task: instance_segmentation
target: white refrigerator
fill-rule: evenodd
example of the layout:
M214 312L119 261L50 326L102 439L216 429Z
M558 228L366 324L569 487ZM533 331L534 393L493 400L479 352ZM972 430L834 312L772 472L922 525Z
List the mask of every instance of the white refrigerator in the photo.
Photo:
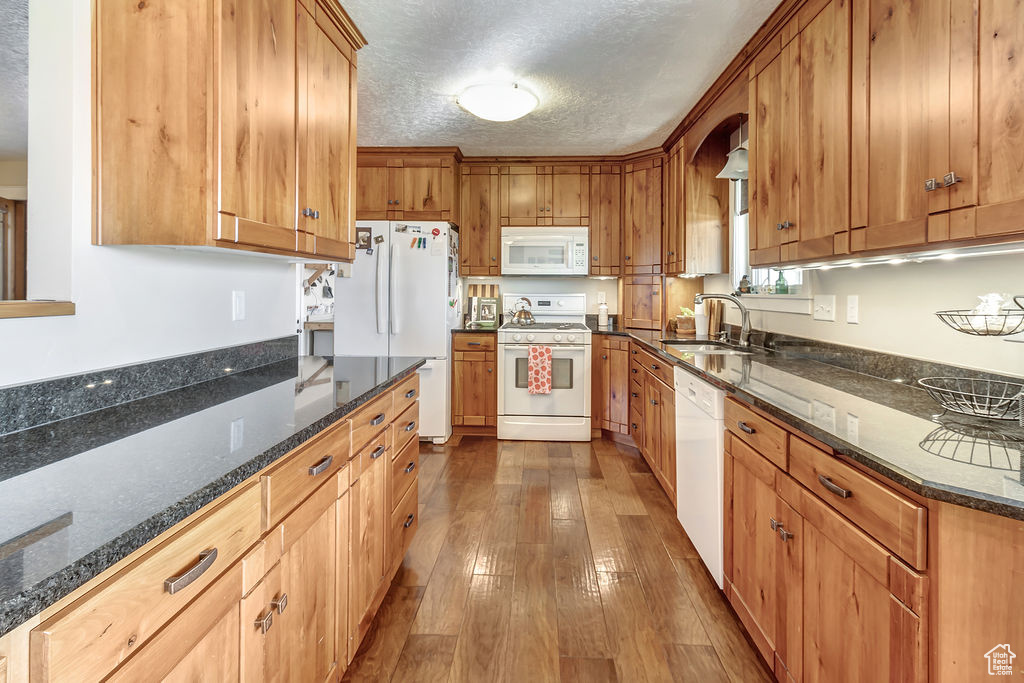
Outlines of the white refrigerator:
M458 276L458 231L451 223L438 221L357 221L357 239L369 232L368 249L357 249L354 261L349 269L351 276L336 278L334 354L344 356L408 356L427 357L427 363L420 368L420 436L443 444L451 435L451 391L450 344L451 330L461 324L461 283Z

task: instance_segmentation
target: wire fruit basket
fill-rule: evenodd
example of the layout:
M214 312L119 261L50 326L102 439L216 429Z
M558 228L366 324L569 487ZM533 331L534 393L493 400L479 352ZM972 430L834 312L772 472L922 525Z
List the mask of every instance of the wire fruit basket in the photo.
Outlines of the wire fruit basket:
M1013 296L1014 303L1019 307L994 314L981 314L968 310L949 310L936 312L936 316L949 327L960 332L977 336L1005 336L1015 334L1024 330L1024 295Z
M937 402L947 410L966 415L1004 420L1020 420L1024 425L1024 384L997 380L970 378L942 377L919 378L918 384Z

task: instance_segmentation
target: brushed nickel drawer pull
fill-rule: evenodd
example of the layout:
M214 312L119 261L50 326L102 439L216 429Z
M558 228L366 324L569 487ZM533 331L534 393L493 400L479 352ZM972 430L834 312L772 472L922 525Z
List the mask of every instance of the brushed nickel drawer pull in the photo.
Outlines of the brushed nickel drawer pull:
M408 528L412 525L415 518L414 514L409 514L404 524L404 528Z
M415 468L415 464L414 462L410 462L404 470L405 473L411 473Z
M658 370L659 368L660 367L656 364L653 364L652 362L651 366L652 370Z
M844 499L852 496L852 491L843 488L834 483L831 478L821 474L818 474L817 478L822 485L830 492Z
M384 413L379 414L370 421L370 426L376 426L382 423L386 417Z
M165 580L164 585L165 591L172 595L188 586L197 579L215 563L218 554L217 547L200 552L198 561L190 568L180 575L169 578Z
M405 394L405 398L410 399L416 396L416 389L411 389Z
M371 459L376 459L383 455L385 451L385 446L380 444L371 454Z
M288 598L287 593L283 593L280 597L273 600L270 604L271 608L277 610L278 614L283 614L283 613L287 607L288 602Z
M254 625L259 629L261 634L266 634L272 626L273 622L273 610L269 609L262 617L255 619Z
M744 421L740 420L738 423L738 427L744 432L748 434L752 435L756 433L755 429L747 425Z
M410 432L414 430L416 426L416 422L412 421L408 423L408 424L404 429L405 432Z
M330 467L333 461L333 455L327 455L316 464L308 468L308 472L309 476L316 476L323 473Z
M482 343L480 342L474 342L470 341L472 342L467 342L467 345L470 346L481 346Z

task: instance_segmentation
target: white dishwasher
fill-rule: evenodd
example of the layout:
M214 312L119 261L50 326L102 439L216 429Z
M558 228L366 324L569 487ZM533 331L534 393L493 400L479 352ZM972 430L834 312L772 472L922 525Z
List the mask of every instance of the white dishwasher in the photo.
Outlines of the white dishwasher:
M724 506L724 391L678 367L674 367L677 499L677 517L718 586L723 588Z

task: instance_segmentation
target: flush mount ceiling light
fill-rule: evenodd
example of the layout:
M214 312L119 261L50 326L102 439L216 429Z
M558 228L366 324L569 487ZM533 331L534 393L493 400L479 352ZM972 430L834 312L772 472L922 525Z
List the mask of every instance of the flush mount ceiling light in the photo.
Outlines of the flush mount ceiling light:
M473 115L486 120L504 122L518 119L528 114L538 105L539 101L536 95L515 83L486 83L469 86L457 98L457 103Z

